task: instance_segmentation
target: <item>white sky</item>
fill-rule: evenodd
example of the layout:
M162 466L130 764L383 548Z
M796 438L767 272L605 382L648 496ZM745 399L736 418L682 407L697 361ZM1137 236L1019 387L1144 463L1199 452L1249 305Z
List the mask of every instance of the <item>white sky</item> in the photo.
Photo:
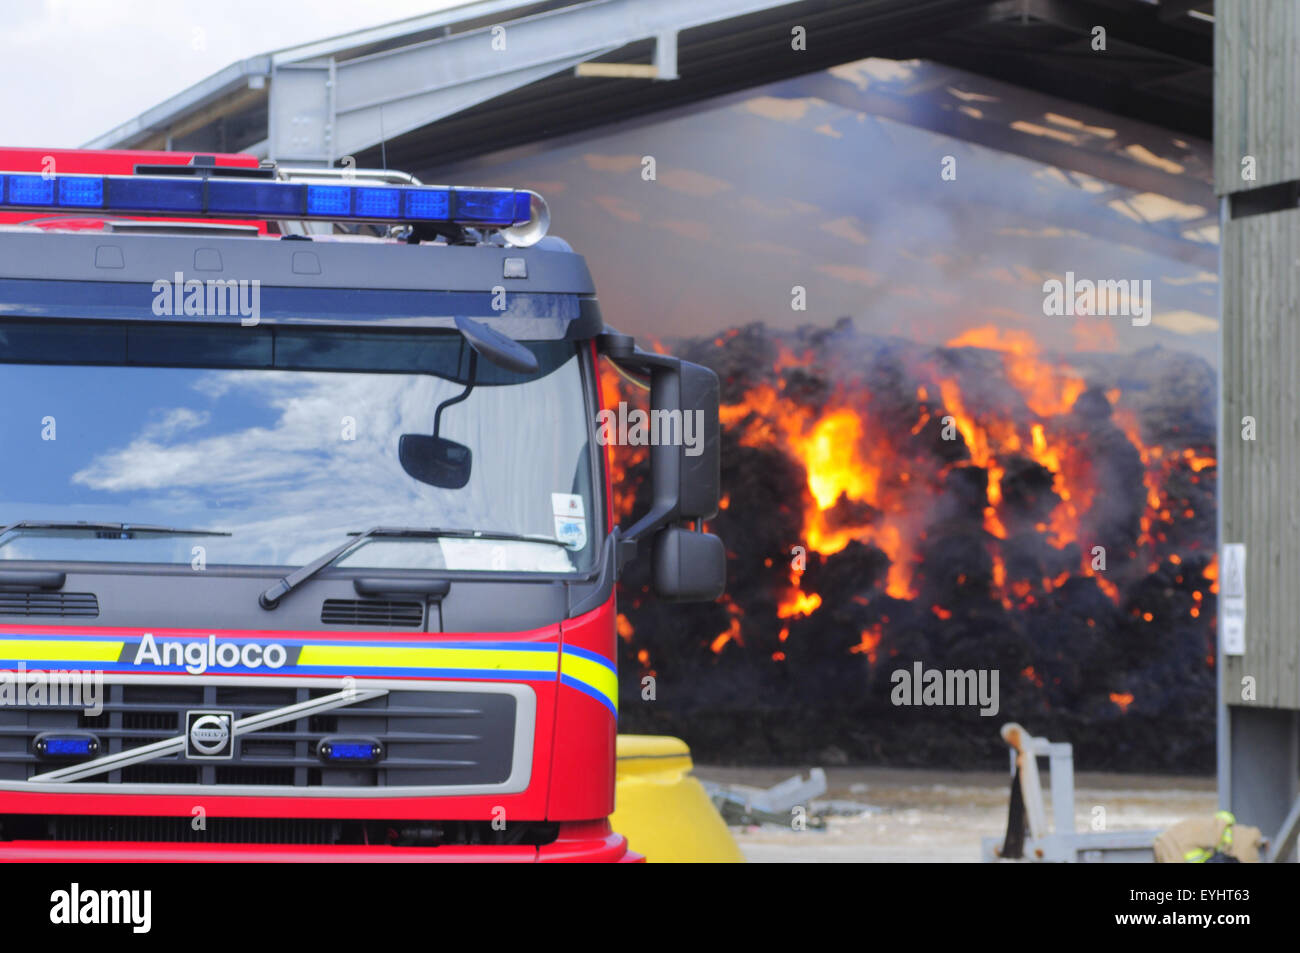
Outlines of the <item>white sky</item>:
M0 0L0 146L75 147L100 135L233 62L265 52L459 5L466 0L215 0Z

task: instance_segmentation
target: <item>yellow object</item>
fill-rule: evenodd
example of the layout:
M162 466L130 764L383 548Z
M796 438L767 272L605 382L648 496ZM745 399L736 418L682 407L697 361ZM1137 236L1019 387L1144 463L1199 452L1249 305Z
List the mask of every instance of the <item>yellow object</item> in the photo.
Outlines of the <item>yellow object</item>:
M743 862L744 858L725 824L700 783L690 773L693 767L689 749L681 739L663 736L619 735L617 741L616 804L611 823L615 831L627 837L630 849L645 856L648 862Z

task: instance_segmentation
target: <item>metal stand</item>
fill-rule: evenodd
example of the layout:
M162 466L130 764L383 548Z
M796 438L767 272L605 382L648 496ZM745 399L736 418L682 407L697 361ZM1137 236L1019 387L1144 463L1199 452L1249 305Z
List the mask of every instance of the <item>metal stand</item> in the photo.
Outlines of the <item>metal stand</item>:
M1003 838L985 838L981 840L981 861L986 862L1017 859L1039 862L1154 862L1154 840L1160 832L1153 830L1078 832L1074 826L1074 786L1072 744L1054 743L1044 738L1030 736L1019 724L1009 723L1002 727L1001 734L1010 747L1011 776L1018 779L1028 831L1020 858L1003 857ZM1044 757L1049 759L1053 825L1048 829L1037 760ZM1009 830L1013 830L1020 820L1014 816L1009 819Z

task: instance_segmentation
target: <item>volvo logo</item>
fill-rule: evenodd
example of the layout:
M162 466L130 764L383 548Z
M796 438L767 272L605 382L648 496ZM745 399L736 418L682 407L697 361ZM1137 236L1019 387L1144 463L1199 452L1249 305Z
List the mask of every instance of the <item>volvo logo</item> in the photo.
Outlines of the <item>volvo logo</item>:
M219 711L192 710L186 713L186 757L192 759L228 759L233 757L233 711Z

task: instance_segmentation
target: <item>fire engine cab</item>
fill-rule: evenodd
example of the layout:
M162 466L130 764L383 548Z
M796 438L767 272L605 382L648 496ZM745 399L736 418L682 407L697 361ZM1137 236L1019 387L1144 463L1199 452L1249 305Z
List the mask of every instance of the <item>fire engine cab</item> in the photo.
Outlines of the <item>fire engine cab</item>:
M584 259L547 232L547 204L528 190L431 186L390 170L288 169L241 155L0 149L0 777L0 860L637 860L609 823L614 797L617 704L615 580L640 549L653 561L654 589L666 600L715 600L725 584L722 543L703 529L718 507L718 378L708 369L645 349L605 326ZM615 525L606 442L599 431L601 359L649 390L650 415L662 423L650 455L653 504L628 527ZM679 436L685 418L703 421L690 445Z

